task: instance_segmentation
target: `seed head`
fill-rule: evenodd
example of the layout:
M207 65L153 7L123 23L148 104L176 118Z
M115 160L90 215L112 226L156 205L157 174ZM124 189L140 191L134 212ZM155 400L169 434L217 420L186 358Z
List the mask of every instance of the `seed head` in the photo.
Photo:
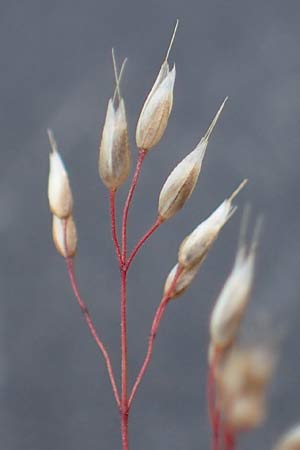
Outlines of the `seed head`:
M52 232L53 240L56 248L59 254L65 258L75 256L76 251L77 247L77 233L76 226L74 220L72 216L64 219L59 218L53 214Z
M193 267L188 269L184 269L178 278L175 286L169 296L170 298L174 298L184 293L188 289L197 273L200 265L196 265ZM176 264L172 269L169 274L166 280L164 287L164 295L169 292L178 268L180 264Z
M57 150L57 146L52 131L48 130L49 139L52 150L49 156L50 168L49 167L48 190L48 196L50 209L52 213L61 218L66 218L72 213L73 205L73 199L68 176L62 158Z
M130 169L130 153L128 141L128 133L124 101L122 98L116 110L112 99L110 99L108 105L106 117L101 140L99 158L99 174L104 184L111 190L116 190L127 179Z
M294 427L282 437L276 446L274 450L300 450L300 425L298 425Z
M211 316L210 327L211 340L215 346L221 349L228 347L233 343L238 332L242 318L249 300L254 276L255 251L257 243L257 236L260 223L258 223L249 251L246 248L244 242L240 243L237 254L234 266L231 273L227 279L223 288L217 300Z
M200 141L196 148L183 159L173 170L167 179L161 190L159 198L158 213L162 221L164 221L174 216L184 205L191 195L197 182L201 169L202 163L208 143L208 140L213 129L219 117L227 99L227 97L222 104L208 129L204 136Z
M173 103L173 91L176 73L175 64L170 72L167 59L175 36L178 25L178 21L177 20L165 60L164 61L154 84L144 104L138 120L136 132L136 139L137 147L141 149L148 150L155 146L159 142L163 135L167 126Z
M205 220L199 224L193 232L184 239L179 248L178 259L180 263L183 267L190 267L195 264L202 263L205 259L209 250L217 238L223 227L231 217L237 208L232 205L232 201L235 197L245 185L248 182L246 178L233 193L229 198L225 199L217 209Z

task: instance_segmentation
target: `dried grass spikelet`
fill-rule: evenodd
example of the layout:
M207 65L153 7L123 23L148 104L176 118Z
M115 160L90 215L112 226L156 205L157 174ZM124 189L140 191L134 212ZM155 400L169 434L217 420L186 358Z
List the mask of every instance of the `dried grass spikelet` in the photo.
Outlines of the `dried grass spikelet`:
M236 258L232 271L225 283L213 310L210 322L210 333L213 344L220 349L224 349L232 344L238 332L241 320L244 314L250 295L253 282L254 274L255 251L256 249L259 230L262 222L258 222L256 226L250 249L246 249L245 243L240 241Z
M64 219L59 218L53 215L52 232L53 240L56 248L59 254L65 258L75 256L76 251L77 247L77 232L75 223L73 217L69 216L68 218ZM66 238L66 246L65 243L65 236Z
M270 348L262 346L256 346L248 348L235 348L226 355L222 364L218 366L216 374L217 399L218 405L227 425L235 431L239 431L254 428L261 424L265 416L266 388L272 374L275 360L274 355Z
M183 159L173 170L168 177L161 190L159 197L158 214L162 221L168 220L176 214L184 205L191 195L197 182L201 169L202 163L208 143L209 138L226 102L227 97L223 102L204 136L200 141L196 148Z
M297 425L285 434L283 436L279 441L274 450L300 450L300 425Z
M114 54L112 50L116 81L116 91L118 95L118 106L115 108L114 104L115 98L109 100L99 151L99 175L106 187L111 190L115 190L121 186L128 177L130 169L130 152L128 138L128 131L124 101L121 96L119 84L120 80L126 60L123 63L119 76L118 77Z
M49 160L50 164L48 182L48 196L50 209L52 213L61 218L67 217L72 214L73 204L73 198L70 186L68 175L61 157L57 149L57 146L52 131L48 129L48 136L52 150L49 156Z
M154 147L159 142L163 135L167 126L173 103L173 91L176 73L175 64L174 65L171 71L170 71L167 59L175 36L178 24L178 19L175 26L175 27L167 53L166 57L164 61L154 84L144 104L138 120L136 131L136 143L138 148L148 150Z
M231 195L229 198L225 199L217 209L205 220L198 225L195 230L184 239L179 248L178 260L183 267L192 267L193 265L202 263L206 257L211 247L217 238L221 230L234 213L236 211L236 207L232 206L232 201L245 185L248 180L244 179L235 191Z
M106 117L101 140L99 158L99 175L106 187L111 190L115 190L122 185L129 175L130 167L130 153L128 139L128 134L125 110L124 101L122 98L116 110L111 99L110 98L108 105Z
M188 289L197 273L200 265L196 265L189 269L185 269L179 276L175 285L173 289L169 294L169 298L174 298L179 296L185 292ZM167 277L164 287L164 296L168 293L170 289L177 271L179 266L178 262L172 269Z
M249 396L245 395L235 401L228 412L228 417L227 421L229 426L233 429L237 431L248 430L256 428L264 421L266 414L265 409L265 405L262 397L253 395Z

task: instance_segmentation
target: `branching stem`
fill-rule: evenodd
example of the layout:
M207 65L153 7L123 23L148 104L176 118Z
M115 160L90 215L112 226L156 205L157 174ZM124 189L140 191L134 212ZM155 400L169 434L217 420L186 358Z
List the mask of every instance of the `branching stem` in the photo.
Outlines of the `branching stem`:
M160 217L159 216L151 227L139 241L136 245L132 252L127 261L126 268L128 270L133 260L140 249L144 244L159 227L163 222L162 221Z
M138 159L134 175L132 181L125 204L123 212L122 227L122 258L124 263L126 261L127 247L127 228L128 214L130 206L138 180L141 170L143 162L148 151L141 149L139 151Z
M127 269L126 265L127 247L127 223L129 210L137 184L144 159L147 153L146 150L140 149L139 152L136 168L124 207L122 221L122 245L121 258L119 261L120 265L121 287L121 303L120 307L121 325L121 409L120 407L121 415L121 434L123 450L129 450L128 437L128 420L129 408L128 403L127 380L127 305ZM113 231L113 221L112 223L112 233Z
M152 356L154 343L160 323L166 309L167 305L170 300L170 296L176 284L178 279L182 272L181 266L179 267L176 273L172 283L169 289L163 297L156 311L152 324L148 342L148 346L146 355L143 363L139 373L133 386L129 399L129 408L130 408L138 388L144 376L150 362Z
M96 344L102 353L104 358L112 388L113 392L118 408L120 408L120 400L118 390L116 385L115 378L112 366L108 352L104 344L98 335L95 328L86 305L80 294L75 275L73 259L69 257L65 258L72 289L80 307L82 313L92 336Z

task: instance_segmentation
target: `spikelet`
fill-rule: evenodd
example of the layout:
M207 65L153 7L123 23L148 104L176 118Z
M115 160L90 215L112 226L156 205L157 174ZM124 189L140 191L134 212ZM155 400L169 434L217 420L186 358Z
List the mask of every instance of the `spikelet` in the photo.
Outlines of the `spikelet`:
M99 156L99 175L106 187L111 190L115 190L121 186L128 177L130 169L130 153L128 141L128 134L124 101L122 98L116 110L114 107L112 98L110 99L108 105L106 117L101 140Z
M231 345L235 338L239 329L240 323L248 303L252 286L254 275L255 252L257 243L257 238L261 223L258 221L254 234L253 240L249 250L246 249L244 242L240 242L234 266L231 273L227 279L223 288L217 300L211 316L210 325L210 333L213 344L218 348L222 349Z
M209 250L217 238L223 227L231 217L237 208L232 205L232 201L245 185L247 183L247 179L245 179L232 194L229 198L225 199L217 209L205 220L199 224L193 232L184 239L180 246L178 256L178 260L183 267L191 267L196 264L203 262L207 255Z
M49 139L52 150L49 156L50 168L49 167L48 190L49 207L52 213L61 218L65 218L71 215L73 207L73 198L70 186L68 175L61 157L57 150L57 146L52 131L48 130Z
M103 128L102 137L99 150L99 163L98 167L100 177L108 189L115 190L121 186L128 177L130 169L130 152L128 138L128 131L124 101L120 93L120 88L119 84L126 61L123 62L119 77L117 73L114 51L112 50L113 61L116 81L116 92L118 95L118 105L115 109L114 102L114 98L109 100L104 127Z
M200 141L196 148L183 159L173 170L162 187L159 198L158 210L158 214L162 221L169 219L175 215L184 205L191 195L197 182L201 169L202 163L208 143L209 138L226 102L227 97L223 102L204 136Z
M139 149L149 150L159 142L163 135L167 126L173 103L173 91L176 73L175 64L170 72L168 61L167 60L174 39L178 24L177 20L166 57L164 61L154 84L145 102L139 117L136 130L136 142Z
M265 405L266 389L274 368L275 359L271 349L261 345L248 348L235 348L228 354L226 354L222 364L218 366L216 374L217 399L218 405L226 423L233 430L237 431L254 428L261 424L265 416Z
M276 446L274 450L300 450L300 425L298 425L294 427L282 437Z
M238 398L230 407L228 411L227 419L227 423L230 427L232 429L236 431L241 431L248 430L256 428L264 421L266 414L265 410L265 406L263 400L260 396L248 395L250 396L245 395L245 396Z
M179 266L177 263L172 269L166 279L164 287L164 296L168 293L169 298L174 298L179 296L185 292L188 289L197 273L200 265L196 265L190 269L186 269L182 271L178 278L176 283L172 291L173 292L169 292L170 289Z
M70 216L66 219L61 219L53 215L52 230L52 234L54 243L57 250L59 254L65 258L75 256L76 251L77 247L77 233L76 226L74 220L72 216ZM66 237L66 242L64 241Z

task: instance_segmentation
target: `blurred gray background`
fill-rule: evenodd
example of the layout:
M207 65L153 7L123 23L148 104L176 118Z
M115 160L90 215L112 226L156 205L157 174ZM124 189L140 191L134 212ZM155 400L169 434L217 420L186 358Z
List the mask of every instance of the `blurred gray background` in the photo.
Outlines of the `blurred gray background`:
M299 208L300 122L299 1L181 0L64 0L32 1L2 0L0 4L0 124L0 244L0 446L6 450L68 450L121 449L118 418L103 361L90 337L70 289L63 260L56 254L51 239L51 220L47 205L48 143L45 128L52 127L69 171L75 198L75 213L79 234L79 250L76 263L80 286L98 329L112 354L113 364L119 376L119 300L118 273L110 236L107 195L97 173L98 144L108 99L114 88L110 48L115 47L118 60L129 57L122 85L131 131L132 152L135 157L134 132L137 115L159 69L176 17L181 21L170 59L177 67L174 108L165 137L146 159L130 219L130 248L155 218L159 190L168 173L196 144L225 96L230 98L210 142L198 185L188 205L171 221L163 226L145 247L130 272L128 307L130 384L137 372L145 352L149 328L167 273L175 262L177 247L183 237L213 210L245 176L251 181L236 202L241 206L249 201L253 206L252 224L259 213L265 214L265 226L258 257L256 284L246 326L249 336L277 340L281 356L269 397L269 418L261 429L241 438L240 449L270 449L279 433L300 419L299 402L300 277ZM130 449L199 449L209 447L209 431L206 413L205 382L208 321L212 305L232 265L241 215L241 208L222 233L194 284L185 296L170 305L158 335L151 367L135 400L130 423ZM117 198L121 206L126 189Z

